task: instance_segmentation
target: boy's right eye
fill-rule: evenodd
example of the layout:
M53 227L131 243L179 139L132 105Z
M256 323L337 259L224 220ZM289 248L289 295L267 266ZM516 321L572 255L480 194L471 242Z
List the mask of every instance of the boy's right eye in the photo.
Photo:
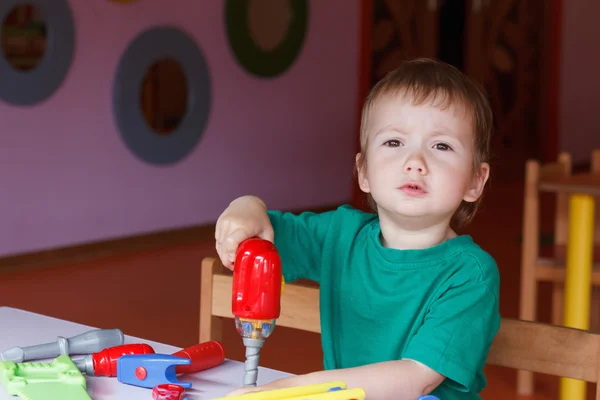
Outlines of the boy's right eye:
M384 143L385 146L392 147L399 147L401 144L399 140L393 139L392 140L388 140L385 142Z

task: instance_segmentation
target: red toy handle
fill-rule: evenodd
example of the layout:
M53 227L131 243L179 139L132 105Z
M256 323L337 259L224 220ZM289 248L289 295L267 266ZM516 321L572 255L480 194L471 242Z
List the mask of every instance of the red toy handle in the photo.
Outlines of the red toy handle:
M282 283L282 274L281 261L276 248L272 242L258 238L252 238L244 241L238 247L234 266L232 296L232 311L234 315L241 318L263 320L277 319L280 314L280 303Z
M126 344L124 345L116 346L104 349L97 353L92 354L93 363L95 376L104 376L113 377L117 376L117 362L120 357L124 355L147 354L154 354L154 349L150 346L146 344Z
M221 343L217 341L208 341L187 348L174 353L172 354L175 356L191 359L191 363L186 365L184 364L177 365L176 369L176 373L192 373L215 367L223 363L225 356L224 349Z

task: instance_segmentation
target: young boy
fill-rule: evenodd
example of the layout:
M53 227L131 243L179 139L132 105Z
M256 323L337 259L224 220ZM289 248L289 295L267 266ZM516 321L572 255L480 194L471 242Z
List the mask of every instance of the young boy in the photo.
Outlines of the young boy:
M454 232L474 216L488 177L492 114L485 96L479 86L451 66L431 60L420 59L405 63L389 74L373 88L364 105L361 126L361 150L356 159L359 187L368 195L376 213L366 213L345 205L333 211L319 214L308 212L297 215L268 209L263 201L255 196L244 196L234 200L218 219L215 234L218 254L225 265L232 269L236 249L242 240L255 236L273 241L280 253L285 282L308 278L319 283L324 371L282 379L261 387L239 389L231 394L339 380L345 381L349 387L363 387L369 399L416 400L420 395L433 394L442 400L477 399L486 382L483 370L489 348L499 326L499 275L495 261L467 235L458 235Z

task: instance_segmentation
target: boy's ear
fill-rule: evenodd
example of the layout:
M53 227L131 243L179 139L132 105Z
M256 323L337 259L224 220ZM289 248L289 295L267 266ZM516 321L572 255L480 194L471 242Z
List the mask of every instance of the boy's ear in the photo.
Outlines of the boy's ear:
M468 189L463 199L468 202L475 202L482 194L486 183L489 177L490 167L488 163L481 163L479 169L472 178L471 184Z
M370 191L368 180L367 180L365 171L366 169L366 164L364 159L361 153L357 153L355 161L357 170L358 179L358 183L361 190L366 193L369 193Z

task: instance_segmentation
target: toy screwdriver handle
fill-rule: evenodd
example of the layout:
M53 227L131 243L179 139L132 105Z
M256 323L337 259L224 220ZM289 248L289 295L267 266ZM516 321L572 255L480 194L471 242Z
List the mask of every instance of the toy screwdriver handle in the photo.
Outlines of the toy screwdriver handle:
M29 360L45 359L64 355L87 354L101 351L102 349L119 345L124 344L124 334L118 329L96 329L74 336L70 338L58 337L56 342L23 347L14 347L4 351L1 355L1 360L11 360L17 363Z
M154 354L154 349L149 345L139 343L141 344L125 344L104 349L99 352L87 355L82 359L74 361L79 370L84 373L91 376L104 376L113 377L117 376L117 362L120 357L124 355L149 354Z
M208 369L222 364L225 358L224 348L220 342L216 341L207 341L181 350L171 355L191 359L191 364L181 364L176 366L176 373L192 373Z
M232 314L239 318L257 320L270 320L277 319L280 314L280 301L282 289L282 272L281 261L278 251L272 242L259 238L251 238L243 241L237 248L232 281Z

